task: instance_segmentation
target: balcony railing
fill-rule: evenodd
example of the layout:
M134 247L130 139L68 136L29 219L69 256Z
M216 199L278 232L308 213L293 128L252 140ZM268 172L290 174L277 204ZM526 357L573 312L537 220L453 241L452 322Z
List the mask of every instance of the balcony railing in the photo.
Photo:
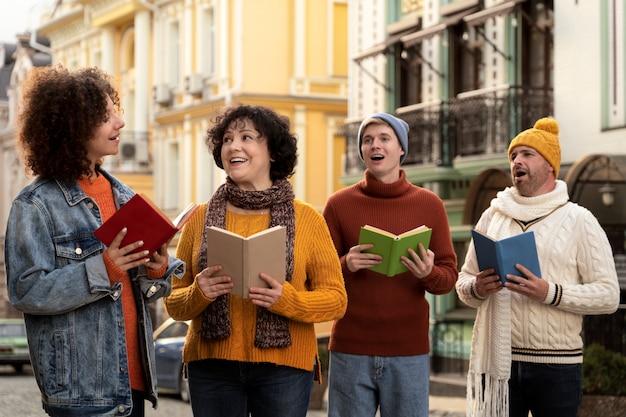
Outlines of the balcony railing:
M499 88L480 90L460 94L455 98L432 104L419 104L398 109L395 115L407 121L410 127L409 136L409 151L404 165L417 164L431 164L435 166L452 166L456 159L470 156L496 154L502 154L506 152L511 139L521 131L532 126L536 120L553 114L553 103L552 90L547 88L542 89L511 86L504 86ZM360 122L354 122L342 126L339 133L346 137L346 155L344 163L344 175L351 175L363 170L364 166L358 155L357 133Z

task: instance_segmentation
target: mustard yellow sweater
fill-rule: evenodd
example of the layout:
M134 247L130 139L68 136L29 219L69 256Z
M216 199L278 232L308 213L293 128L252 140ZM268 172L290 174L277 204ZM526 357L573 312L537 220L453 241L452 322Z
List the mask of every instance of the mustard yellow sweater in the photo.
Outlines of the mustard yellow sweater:
M201 327L201 313L214 299L205 298L194 278L199 273L198 258L207 205L203 204L182 230L175 256L187 263L187 270L182 279L174 280L172 294L163 300L169 315L177 320L192 320L183 351L184 363L210 358L249 362L267 362L312 371L318 350L313 323L334 320L342 317L346 310L347 298L340 263L326 224L322 216L309 204L295 200L295 219L294 270L291 281L284 284L283 294L270 310L289 319L289 328L292 340L291 347L258 349L254 345L257 307L249 300L231 294L229 304L232 327L230 337L215 342L203 338L198 334ZM250 215L238 214L228 211L226 217L226 229L246 237L269 227L270 214Z

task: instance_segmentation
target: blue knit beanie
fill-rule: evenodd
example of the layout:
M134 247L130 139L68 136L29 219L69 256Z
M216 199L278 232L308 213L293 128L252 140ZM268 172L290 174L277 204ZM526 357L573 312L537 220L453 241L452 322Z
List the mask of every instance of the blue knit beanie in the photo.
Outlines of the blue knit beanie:
M363 130L375 119L381 120L390 126L394 131L404 152L400 159L400 164L402 164L408 154L408 138L409 126L407 122L388 113L375 113L364 119L359 128L358 135L358 150L361 161L363 158L361 147Z

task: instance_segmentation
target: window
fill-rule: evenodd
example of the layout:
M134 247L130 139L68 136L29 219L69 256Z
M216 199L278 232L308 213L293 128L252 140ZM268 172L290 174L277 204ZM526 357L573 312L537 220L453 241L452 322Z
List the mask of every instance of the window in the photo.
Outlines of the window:
M395 107L402 107L422 102L421 86L422 74L422 60L420 52L421 44L418 44L403 51L400 47L395 47L395 62L396 76L391 78L395 81L394 89L396 100Z
M181 52L180 43L180 30L178 21L171 21L168 26L167 39L167 57L166 61L167 69L167 74L166 78L170 87L175 87L179 85L180 75Z
M468 27L462 22L449 27L449 49L450 53L449 57L449 88L450 96L453 97L460 93L476 90L483 87L482 74L482 50L480 42L477 42L476 28Z
M522 86L533 88L553 88L553 42L552 27L554 22L552 1L534 0L523 3L522 13L526 18L522 20L521 34L522 44L521 56L518 61L521 65L521 82Z
M333 33L329 47L332 51L333 50L331 66L331 75L337 77L347 77L348 71L348 62L345 58L348 54L348 30L346 29L348 25L348 6L346 1L333 3L333 15L332 17Z
M200 72L205 76L213 76L215 73L215 53L216 37L215 14L214 8L211 5L202 10L200 20L200 38L198 43L199 49L197 55L199 58Z

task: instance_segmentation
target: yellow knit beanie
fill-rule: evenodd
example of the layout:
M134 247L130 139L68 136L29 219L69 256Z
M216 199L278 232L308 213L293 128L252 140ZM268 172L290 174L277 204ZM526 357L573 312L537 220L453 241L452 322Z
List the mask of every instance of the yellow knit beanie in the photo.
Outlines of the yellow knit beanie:
M511 142L508 149L508 154L509 158L514 147L525 145L532 148L541 154L552 167L554 171L555 178L558 178L561 159L561 151L558 138L559 128L558 124L555 119L547 118L541 118L535 124L533 128L525 130L516 136Z

